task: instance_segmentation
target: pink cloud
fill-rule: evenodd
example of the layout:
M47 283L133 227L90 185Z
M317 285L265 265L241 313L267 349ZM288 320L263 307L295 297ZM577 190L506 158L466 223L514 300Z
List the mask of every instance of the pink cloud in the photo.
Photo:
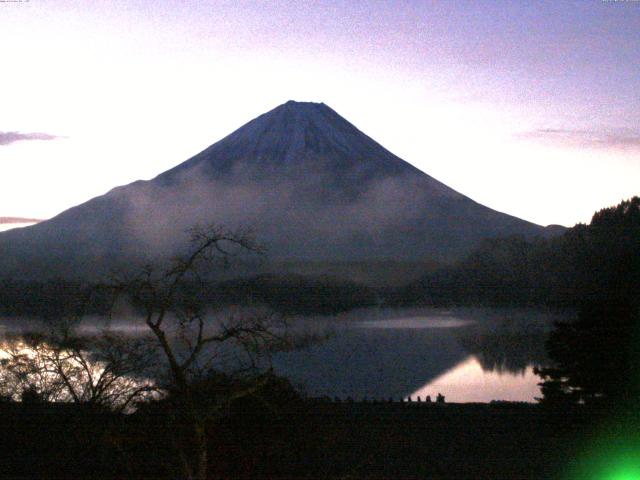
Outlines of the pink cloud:
M37 133L39 132L31 133L9 132L0 132L0 145L8 145L17 141L36 140L53 140L61 137L45 133Z
M33 223L38 223L42 221L43 220L31 218L13 217L0 217L0 225L5 224L10 224Z
M606 131L575 129L549 128L543 128L516 134L517 138L555 143L570 146L598 148L605 148L629 150L640 150L640 132L633 131L629 129L610 130Z

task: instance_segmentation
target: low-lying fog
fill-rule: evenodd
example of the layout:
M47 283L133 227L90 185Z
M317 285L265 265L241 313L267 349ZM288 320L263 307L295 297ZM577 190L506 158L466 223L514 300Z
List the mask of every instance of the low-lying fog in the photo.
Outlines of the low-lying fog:
M302 392L312 397L323 396L357 399L422 398L442 393L448 401L461 402L498 400L531 401L541 394L537 385L540 380L533 372L533 366L545 364L544 338L558 316L543 311L515 309L371 309L358 310L331 317L311 317L287 319L288 330L294 337L307 338L292 350L274 353L269 362L276 374L288 377ZM87 318L75 328L80 335L96 335L106 330L128 336L146 336L150 331L141 318L115 318L111 319ZM0 321L0 332L6 338L48 328L41 322L24 319L5 319ZM209 320L213 330L217 321L224 321L229 312L220 312Z

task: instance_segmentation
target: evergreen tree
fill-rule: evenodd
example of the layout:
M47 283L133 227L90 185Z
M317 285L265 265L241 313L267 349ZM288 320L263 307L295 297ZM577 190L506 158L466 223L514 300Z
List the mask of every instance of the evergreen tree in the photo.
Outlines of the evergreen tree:
M637 367L640 363L640 197L635 197L614 207L601 210L594 215L589 226L580 228L565 237L565 246L572 250L575 272L575 286L580 294L577 322L559 324L548 340L548 353L555 366L538 370L543 379L542 387L543 401L556 402L561 398L588 403L606 401L621 402L640 400L640 381L637 377Z

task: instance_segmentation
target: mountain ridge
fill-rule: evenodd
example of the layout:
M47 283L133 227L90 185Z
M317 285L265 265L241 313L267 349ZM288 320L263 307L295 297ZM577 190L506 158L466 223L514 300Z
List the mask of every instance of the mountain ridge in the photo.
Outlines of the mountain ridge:
M339 261L452 259L466 253L485 237L516 234L527 236L546 235L543 227L485 207L440 182L387 150L323 103L289 101L257 117L187 160L147 181L138 181L120 186L37 225L0 234L0 248L6 253L0 263L0 274L21 274L48 271L82 274L83 270L102 271L113 265L150 260L175 253L184 243L184 231L195 224L218 223L232 228L253 227L259 239L270 247L270 256L278 260Z

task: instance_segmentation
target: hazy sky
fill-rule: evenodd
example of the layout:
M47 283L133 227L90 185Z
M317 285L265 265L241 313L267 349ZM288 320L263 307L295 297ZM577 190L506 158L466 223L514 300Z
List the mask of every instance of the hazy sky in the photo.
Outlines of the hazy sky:
M455 189L488 206L542 224L588 221L593 211L640 193L640 1L567 1L247 1L99 1L27 0L20 2L0 2L1 79L0 124L0 216L49 217L123 183L150 178L183 161L256 116L288 100L323 101L389 150Z

